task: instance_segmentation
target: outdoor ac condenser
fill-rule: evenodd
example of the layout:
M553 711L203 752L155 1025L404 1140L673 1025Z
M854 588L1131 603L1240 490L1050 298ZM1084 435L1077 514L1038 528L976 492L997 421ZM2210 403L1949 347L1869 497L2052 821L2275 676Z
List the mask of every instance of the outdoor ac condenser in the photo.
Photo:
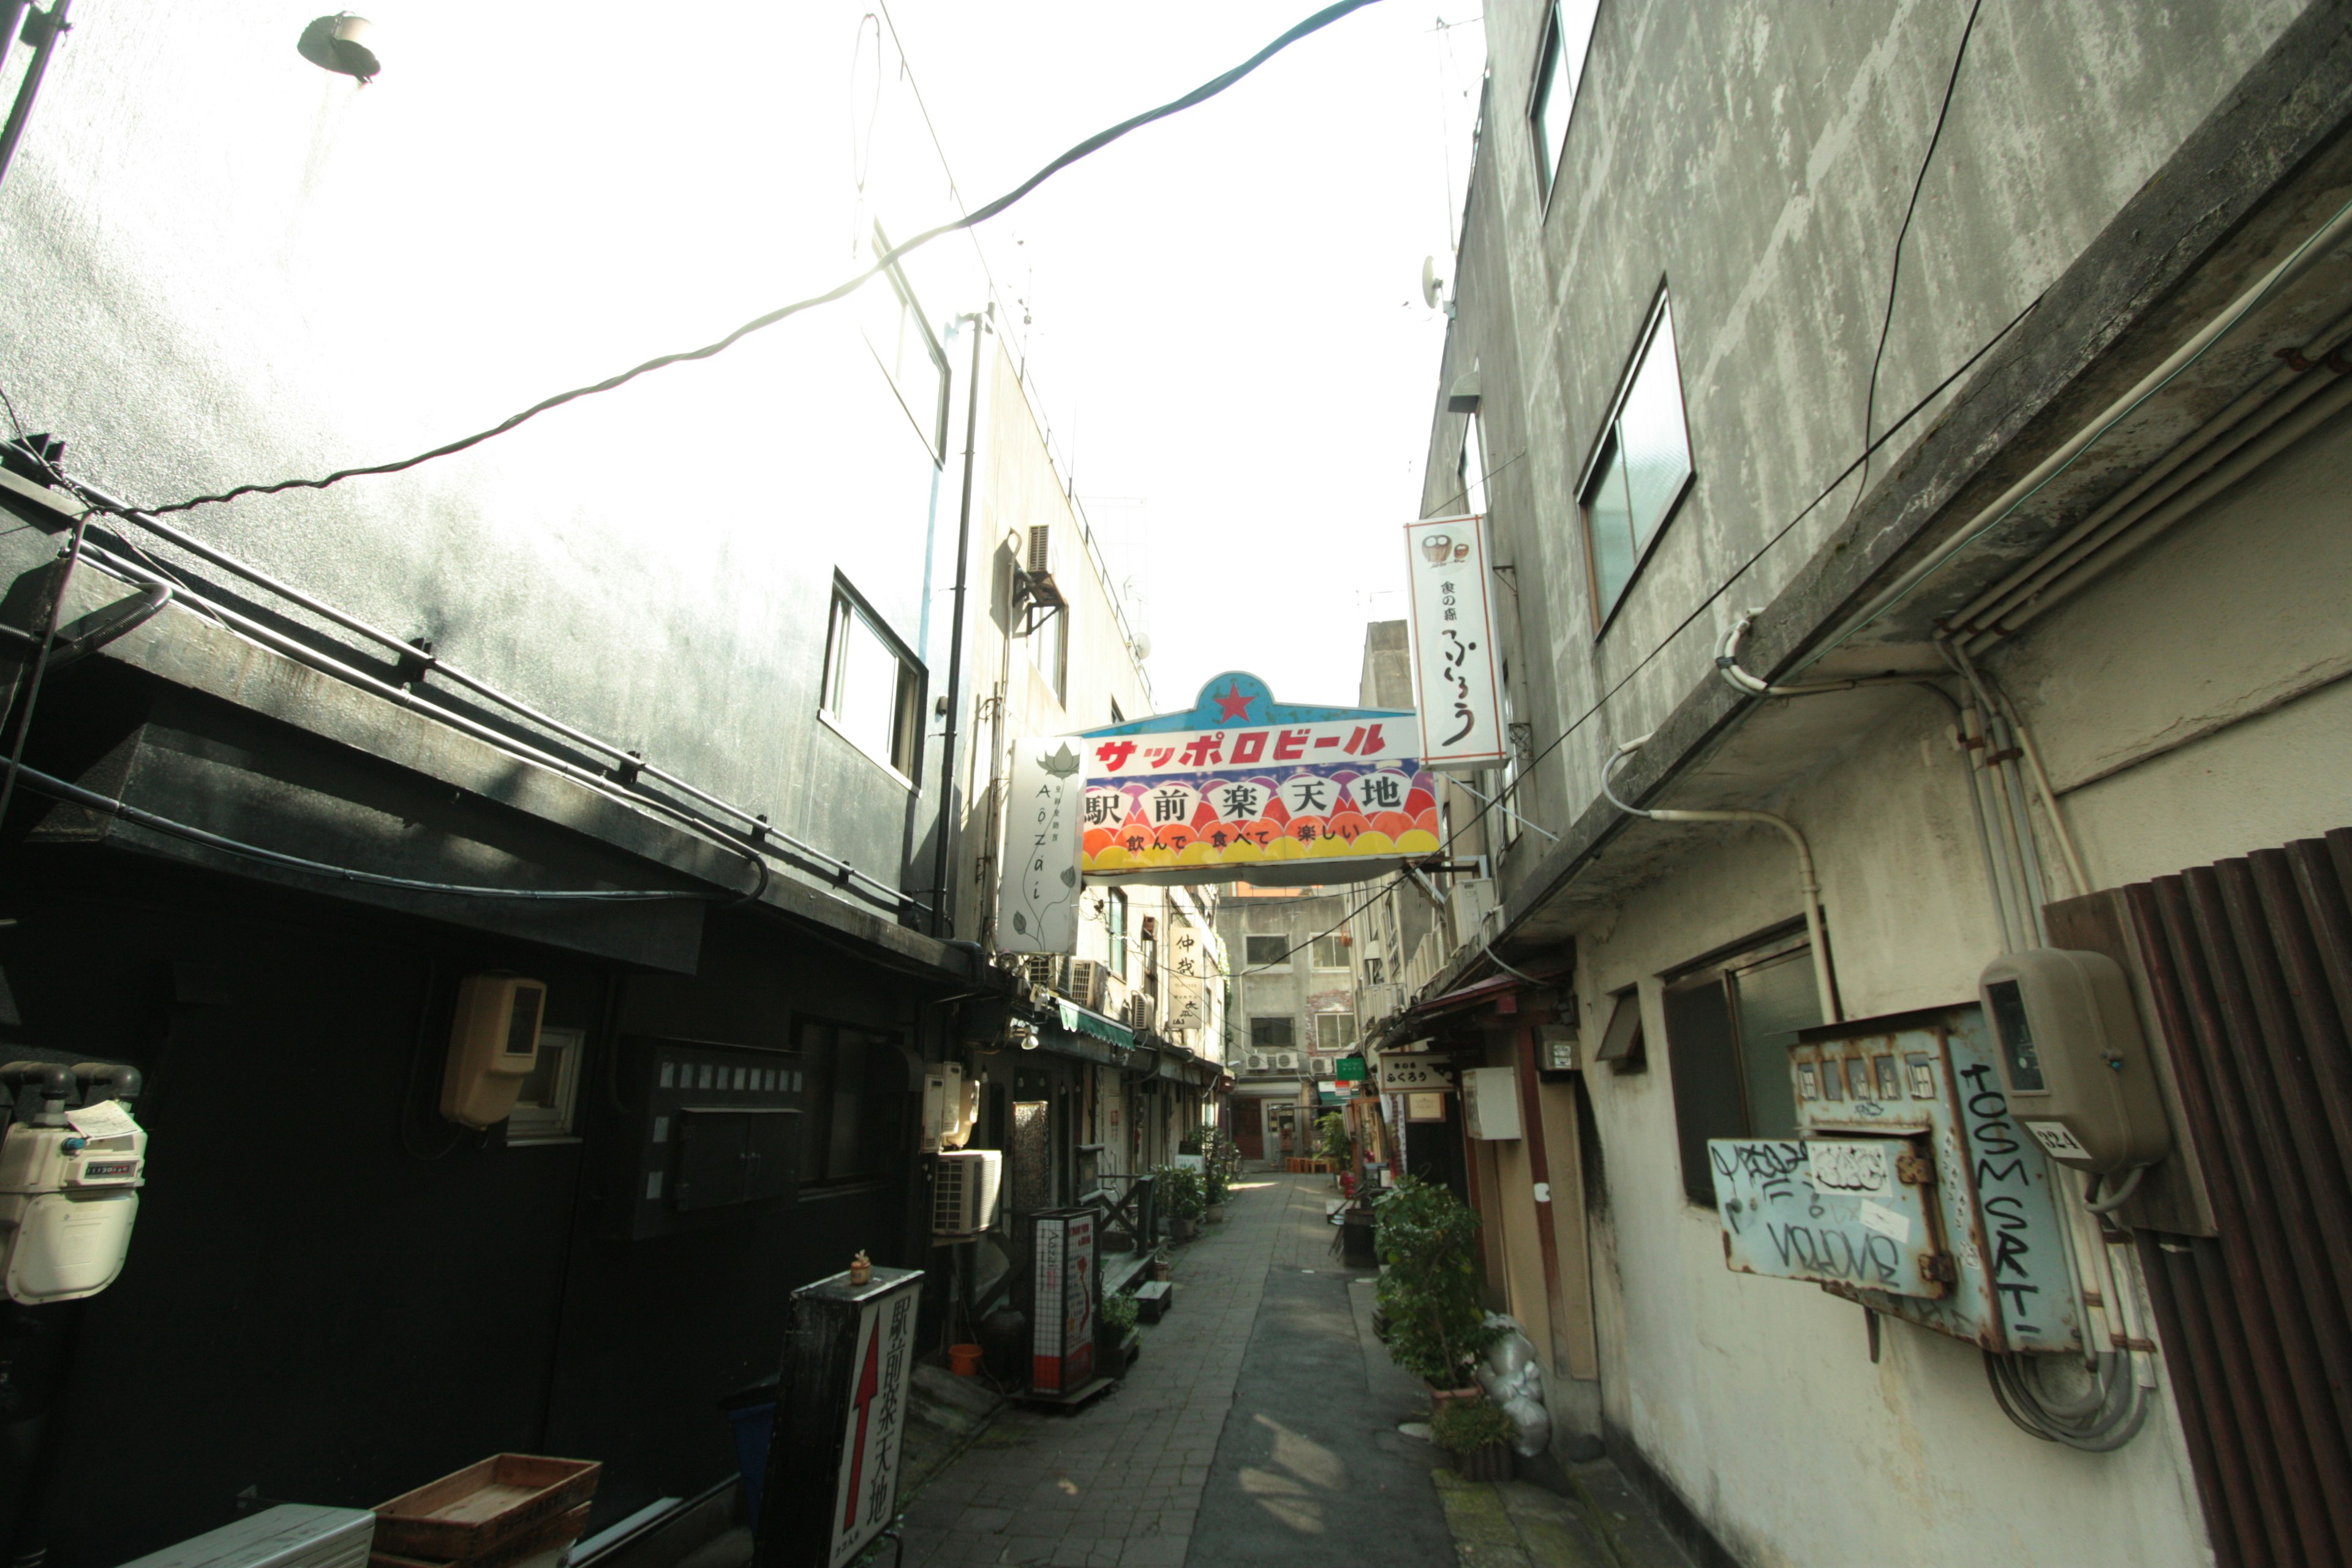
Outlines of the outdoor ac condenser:
M934 1175L934 1212L932 1233L935 1241L953 1241L976 1237L987 1230L994 1219L1002 1179L1003 1152L992 1150L942 1151L936 1158Z
M370 1561L375 1515L368 1510L283 1503L249 1515L232 1523L125 1564L123 1568L365 1568Z
M1068 994L1079 1005L1098 1013L1105 1011L1108 1000L1108 967L1098 960L1073 959L1068 962Z

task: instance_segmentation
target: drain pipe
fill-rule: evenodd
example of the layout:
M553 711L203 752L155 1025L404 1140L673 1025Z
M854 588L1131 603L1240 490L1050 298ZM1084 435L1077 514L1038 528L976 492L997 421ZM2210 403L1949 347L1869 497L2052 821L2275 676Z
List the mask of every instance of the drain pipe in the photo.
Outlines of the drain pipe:
M967 386L967 426L960 513L945 723L942 743L940 798L936 817L933 873L931 935L940 938L953 931L949 885L960 713L974 476L982 345L985 334L982 313L973 311L960 318L972 331L971 375Z
M1612 787L1617 770L1652 738L1646 733L1620 746L1604 767L1601 781L1602 793L1612 804L1629 815L1665 823L1746 822L1766 824L1780 832L1790 843L1798 857L1801 891L1821 1013L1825 1022L1840 1022L1843 1018L1827 950L1815 867L1808 842L1800 829L1782 816L1761 811L1732 809L1696 810L1639 808L1622 800Z

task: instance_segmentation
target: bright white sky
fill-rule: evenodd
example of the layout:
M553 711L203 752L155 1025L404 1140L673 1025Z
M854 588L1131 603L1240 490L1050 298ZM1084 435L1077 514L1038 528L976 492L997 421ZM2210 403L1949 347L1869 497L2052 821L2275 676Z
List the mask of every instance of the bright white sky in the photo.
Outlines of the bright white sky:
M1450 275L1450 225L1458 219L1485 50L1475 0L1440 6L1386 0L1305 39L1211 102L1140 131L1060 174L980 234L1002 292L1027 302L1026 348L1041 401L1116 574L1132 577L1154 647L1149 668L1160 709L1184 706L1202 681L1229 667L1261 674L1281 699L1353 704L1365 622L1402 616L1402 526L1414 516L1445 322L1419 296L1423 257ZM1316 6L1205 0L1175 10L1089 0L894 0L888 10L966 205L980 205L1085 135L1181 94L1243 59Z

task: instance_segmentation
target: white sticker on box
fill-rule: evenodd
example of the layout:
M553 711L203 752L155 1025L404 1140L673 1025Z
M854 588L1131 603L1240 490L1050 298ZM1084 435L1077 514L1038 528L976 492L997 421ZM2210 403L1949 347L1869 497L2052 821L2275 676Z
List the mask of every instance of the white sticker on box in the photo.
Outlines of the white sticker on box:
M131 1136L140 1131L137 1124L119 1100L111 1100L66 1112L67 1120L83 1137L93 1140Z
M1865 1198L1860 1205L1859 1219L1864 1226L1894 1240L1899 1245L1907 1245L1911 1226L1909 1218L1897 1211Z
M1807 1143L1807 1179L1817 1193L1879 1197L1893 1195L1894 1174L1889 1144L1881 1139L1849 1142L1811 1141Z
M2074 1136L2067 1126L2062 1121L2027 1120L2023 1123L2034 1138L2050 1154L2061 1158L2092 1159L2092 1153Z

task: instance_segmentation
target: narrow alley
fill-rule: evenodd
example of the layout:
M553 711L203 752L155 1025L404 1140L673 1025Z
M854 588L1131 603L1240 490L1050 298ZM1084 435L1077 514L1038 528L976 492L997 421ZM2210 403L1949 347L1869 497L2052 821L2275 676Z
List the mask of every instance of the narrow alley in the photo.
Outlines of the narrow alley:
M1072 1415L1012 1405L908 1504L904 1530L908 1568L1044 1564L1053 1568L1170 1568L1379 1563L1399 1568L1687 1568L1607 1461L1559 1468L1545 1459L1521 1468L1538 1479L1484 1484L1461 1481L1436 1448L1396 1428L1427 1415L1427 1393L1391 1362L1372 1331L1372 1271L1342 1267L1325 1210L1334 1195L1329 1176L1255 1173L1234 1184L1226 1220L1181 1253L1174 1308L1145 1334L1143 1356L1118 1389Z

